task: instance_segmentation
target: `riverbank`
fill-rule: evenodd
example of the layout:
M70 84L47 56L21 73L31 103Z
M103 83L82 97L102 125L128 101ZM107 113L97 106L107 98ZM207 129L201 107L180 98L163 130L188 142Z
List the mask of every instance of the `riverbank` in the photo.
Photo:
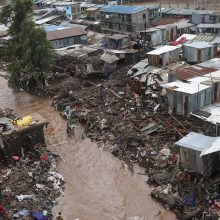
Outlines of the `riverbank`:
M18 93L14 93L7 86L7 80L0 78L0 101L3 108L9 107L14 109L18 114L27 115L34 112L38 112L49 122L49 126L45 131L47 145L51 151L62 156L57 165L58 170L65 179L65 190L64 194L59 200L57 205L54 209L54 215L61 209L63 212L63 217L67 220L78 218L85 220L101 220L105 219L112 220L123 220L131 217L138 216L144 219L150 219L155 220L162 219L160 215L155 215L161 211L162 215L166 215L167 219L173 219L172 214L164 213L162 207L150 197L151 188L146 183L146 177L137 173L141 171L135 171L133 175L126 172L120 161L107 152L104 152L97 148L96 144L88 139L82 139L83 128L77 127L75 136L69 139L66 133L66 121L61 118L51 107L52 100L44 99L22 92Z

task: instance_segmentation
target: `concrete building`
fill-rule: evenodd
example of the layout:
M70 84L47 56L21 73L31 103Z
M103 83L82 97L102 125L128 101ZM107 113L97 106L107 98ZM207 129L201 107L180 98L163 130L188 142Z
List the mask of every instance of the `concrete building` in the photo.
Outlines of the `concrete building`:
M80 3L78 2L66 2L58 1L56 2L50 3L50 7L55 8L57 11L65 13L68 18L72 20L73 19L79 16L81 12L80 9Z
M74 28L69 28L56 30L47 32L47 38L52 44L55 49L66 47L76 44L85 44L87 40L87 33L83 28L75 27L77 28L72 27Z
M101 9L100 11L101 15L102 31L106 33L115 33L130 34L134 34L139 32L145 29L149 26L149 10L147 7L141 6L108 6L106 7Z

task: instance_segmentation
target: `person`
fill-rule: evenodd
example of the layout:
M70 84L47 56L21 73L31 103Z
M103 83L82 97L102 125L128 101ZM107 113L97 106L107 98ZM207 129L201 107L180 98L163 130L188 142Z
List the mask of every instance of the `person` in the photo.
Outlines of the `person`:
M105 88L102 84L99 89L99 92L100 102L101 104L104 100L105 92Z
M68 121L67 124L67 130L66 131L69 136L71 136L75 133L75 129L73 123L70 121Z
M56 217L56 220L63 220L61 212L60 211Z

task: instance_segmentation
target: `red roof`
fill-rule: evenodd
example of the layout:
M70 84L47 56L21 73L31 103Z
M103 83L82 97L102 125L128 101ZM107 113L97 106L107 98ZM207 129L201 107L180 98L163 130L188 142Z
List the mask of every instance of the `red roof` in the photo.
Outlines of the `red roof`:
M46 33L47 35L47 39L51 41L52 40L54 40L66 38L77 36L86 35L87 33L83 28L77 27L74 27L70 28L62 29L60 30L50 31Z

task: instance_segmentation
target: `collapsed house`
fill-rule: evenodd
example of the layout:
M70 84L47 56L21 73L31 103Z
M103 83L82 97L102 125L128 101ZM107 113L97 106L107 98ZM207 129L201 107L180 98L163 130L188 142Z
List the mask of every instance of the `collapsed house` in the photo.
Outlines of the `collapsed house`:
M183 45L183 56L185 61L189 63L199 63L204 61L209 60L213 58L217 55L217 46L214 45L206 42L191 42L193 43L188 43Z
M150 65L152 65L158 67L163 67L169 64L174 63L178 61L179 61L179 52L178 47L166 45L166 46L161 47L148 53L147 54L148 60Z
M44 145L45 143L44 133L43 129L48 123L42 116L36 113L34 113L30 115L32 119L32 123L30 125L26 126L20 128L12 124L12 120L11 119L6 117L2 118L0 118L0 124L2 128L2 130L0 133L0 159L3 160L15 154L21 155L20 154L22 153L22 149L25 151L31 151L31 149L35 144L39 144Z
M180 164L181 168L186 169L189 171L191 171L199 173L206 177L209 177L218 170L218 165L220 161L220 138L218 137L212 137L193 132L192 132L187 135L175 143L179 148L180 158Z

